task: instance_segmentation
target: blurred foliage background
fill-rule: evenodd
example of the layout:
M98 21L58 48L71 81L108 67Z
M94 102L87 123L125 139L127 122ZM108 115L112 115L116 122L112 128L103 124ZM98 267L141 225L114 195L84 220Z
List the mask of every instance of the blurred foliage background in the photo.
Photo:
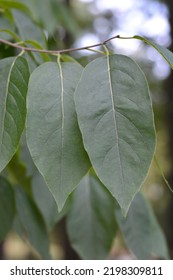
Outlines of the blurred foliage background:
M34 39L40 43L43 47L50 49L62 49L85 46L103 41L118 34L126 36L140 35L148 38L173 51L173 2L170 0L161 1L157 0L123 0L119 1L107 0L17 0L29 7L33 20L37 25L32 24L30 18L15 9L13 11L13 15L17 24L18 32L22 40ZM124 40L114 39L109 44L109 48L114 52L129 55L137 61L143 70L149 83L154 109L156 129L157 131L157 146L156 155L159 163L170 185L173 186L173 75L168 65L163 59L155 50L139 41L135 40ZM173 195L165 183L155 162L152 163L151 169L145 182L142 189L152 204L161 225L166 235L171 257L173 259ZM28 186L32 179L32 185L34 197L40 210L44 208L47 201L39 199L40 190L45 193L45 197L52 199L45 186L41 177L35 169L27 151L24 138L22 138L20 154L16 154L8 166L6 171L13 181L19 181ZM65 227L65 219L62 219L51 232L51 252L54 258L77 259L77 255L70 246ZM38 258L37 254L23 242L18 237L14 232L10 232L7 239L1 244L0 255L0 259L5 259ZM110 254L110 258L129 258L131 257L125 246L120 234L118 234ZM12 16L8 11L4 17L3 3L0 2L0 6L3 11L0 10L0 29L15 32L15 28L12 20ZM88 51L81 51L70 54L85 66L96 55ZM53 224L62 218L57 214L55 205L51 203L52 207L46 214L47 227L51 228ZM16 50L6 45L0 44L0 58L11 56L16 54ZM12 33L0 31L1 38L13 41L15 39ZM35 55L35 59L39 62L43 58L39 55ZM44 29L44 36L40 36L39 27ZM15 227L18 231L22 231L16 220ZM27 166L22 165L21 162L27 159ZM24 170L24 178L20 177ZM48 41L48 46L46 43L45 36ZM34 68L31 62L30 68Z

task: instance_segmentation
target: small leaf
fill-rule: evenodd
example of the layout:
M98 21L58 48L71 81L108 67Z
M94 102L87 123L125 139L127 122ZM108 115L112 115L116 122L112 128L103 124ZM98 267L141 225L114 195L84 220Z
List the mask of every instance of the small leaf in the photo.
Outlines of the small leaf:
M139 36L138 37L137 35L133 37L136 39L138 39L143 41L149 45L155 48L162 56L168 63L173 70L173 53L166 48L157 44L154 42L147 39L143 37Z
M27 140L29 149L34 162L37 167L44 178L58 205L59 211L62 209L67 198L87 172L90 166L90 162L84 149L80 132L77 121L74 103L74 92L82 70L82 66L72 63L63 63L60 67L57 63L50 62L43 64L32 73L29 86L27 105L28 109L27 124Z
M120 55L110 55L110 56L99 58L88 64L84 70L75 93L75 101L78 119L83 138L85 148L89 155L92 164L99 178L117 200L125 215L128 210L130 204L135 194L139 191L140 187L146 176L152 159L155 147L155 133L153 121L153 112L147 82L143 73L137 64L128 57Z
M43 48L37 41L33 40L27 40L23 42L25 46L27 44L28 44L33 46L34 48L40 50L38 49L43 50ZM51 61L51 60L48 54L44 53L40 53L40 55L42 58L44 62L46 62Z
M14 217L15 213L15 202L13 190L11 186L5 178L0 177L0 219L1 223L0 228L0 241L2 241L6 236L6 235L8 232L12 227Z
M49 248L49 243L48 236L43 218L40 212L30 197L26 194L22 188L16 186L15 190L16 202L16 206L18 215L18 219L20 222L20 227L22 230L21 229L20 233L25 232L25 236L21 236L24 238L24 237L28 239L30 243L39 253L44 259L50 259Z
M115 236L116 228L116 224L114 215L114 211L115 207L114 200L108 191L94 174L88 173L82 180L75 191L72 200L72 206L69 212L67 222L67 228L72 247L76 250L83 259L105 259L108 255L111 248L112 242Z
M12 58L7 58L0 61L0 124L0 170L1 172L11 159L17 149L21 135L25 125L26 111L26 96L29 77L29 73L28 66L26 60L22 57L10 57Z
M150 259L153 257L159 257L167 259L169 258L167 244L163 233L154 215L153 211L151 207L141 193L138 193L132 203L126 218L122 216L120 209L117 209L116 212L117 220L126 242L129 249L131 249L138 259Z

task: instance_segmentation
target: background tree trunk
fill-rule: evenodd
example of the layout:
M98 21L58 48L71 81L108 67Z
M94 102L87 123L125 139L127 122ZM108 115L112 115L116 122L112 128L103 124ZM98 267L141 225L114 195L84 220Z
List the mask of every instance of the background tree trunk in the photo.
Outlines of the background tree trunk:
M60 241L64 251L64 259L67 260L79 260L79 256L77 254L73 249L70 244L66 229L66 220L64 217L58 224L57 228L58 230L58 236L60 237Z

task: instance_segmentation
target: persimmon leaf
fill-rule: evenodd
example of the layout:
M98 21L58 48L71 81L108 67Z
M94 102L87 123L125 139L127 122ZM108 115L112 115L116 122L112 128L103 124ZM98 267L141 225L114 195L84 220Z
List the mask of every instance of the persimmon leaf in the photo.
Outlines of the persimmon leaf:
M153 120L153 114L151 101L147 82L142 71L136 63L128 57L121 55L107 55L107 57L98 58L87 65L84 70L75 93L75 101L79 124L82 134L85 148L88 153L92 164L99 178L117 200L125 214L126 214L130 204L135 195L139 190L147 174L153 155L155 148L155 132Z

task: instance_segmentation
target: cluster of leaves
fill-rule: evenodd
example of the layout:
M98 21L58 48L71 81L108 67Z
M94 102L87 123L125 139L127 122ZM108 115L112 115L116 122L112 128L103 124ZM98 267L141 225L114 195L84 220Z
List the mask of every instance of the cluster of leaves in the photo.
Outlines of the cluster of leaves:
M146 79L140 67L130 58L123 55L110 54L105 46L106 51L102 56L97 58L84 67L69 58L58 55L57 61L46 53L22 52L12 57L0 59L0 170L3 176L0 180L0 217L2 222L0 229L0 240L4 239L9 230L13 227L23 238L27 238L33 246L40 254L42 258L50 258L49 249L48 232L62 216L67 215L67 229L72 246L83 259L104 259L108 255L118 227L121 229L128 247L139 259L149 259L153 254L168 259L167 248L165 238L147 201L139 191L149 169L155 149L155 132L151 99ZM14 29L3 28L0 34L4 34L26 46L33 46L37 49L46 48L46 41L43 31L33 20L30 16L30 9L22 3L14 1L1 1L0 6L4 12L4 24L11 22ZM139 36L133 38L143 40L160 52L172 67L173 57L171 52ZM70 60L65 62L61 60Z

